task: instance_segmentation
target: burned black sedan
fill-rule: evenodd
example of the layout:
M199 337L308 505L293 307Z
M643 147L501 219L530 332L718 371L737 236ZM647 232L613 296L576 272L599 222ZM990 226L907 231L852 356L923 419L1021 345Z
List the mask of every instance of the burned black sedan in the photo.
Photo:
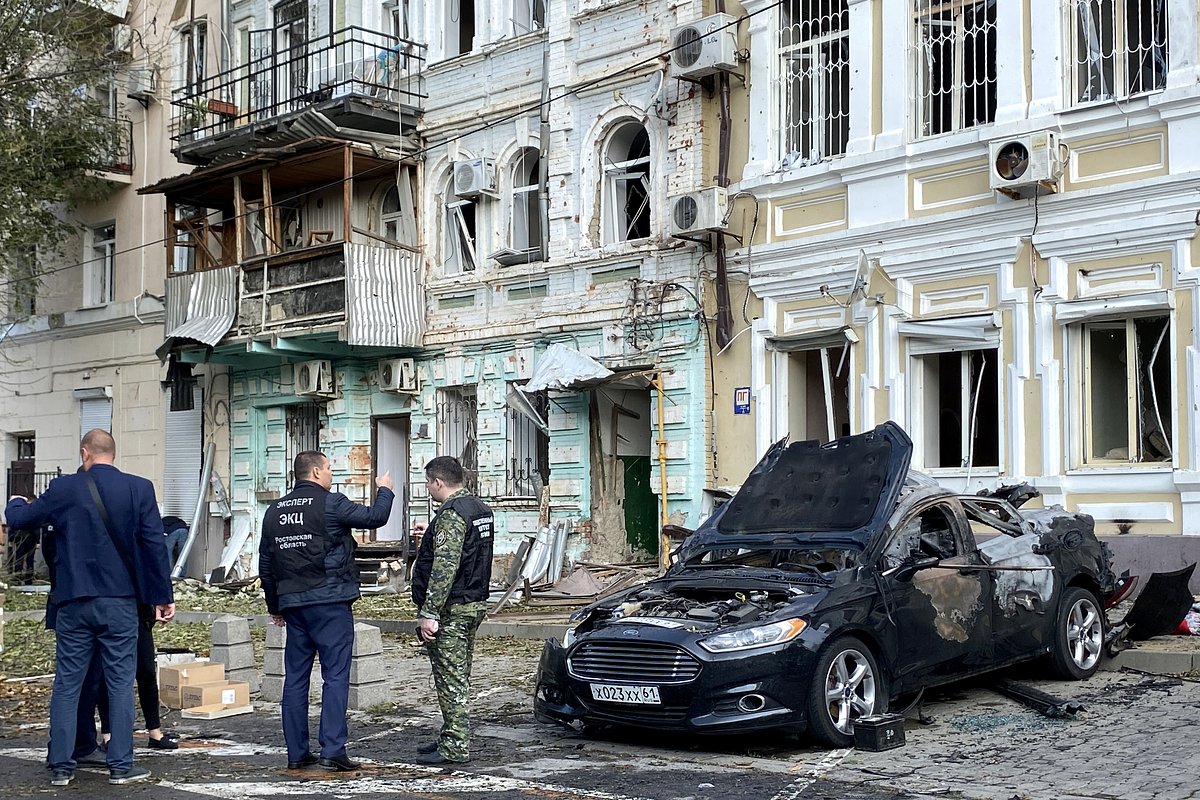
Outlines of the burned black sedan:
M1107 550L1095 537L1091 517L1054 508L1020 512L1016 507L1037 494L1023 486L983 496L959 496L909 468L912 441L890 421L869 432L822 445L813 441L774 445L747 478L741 490L685 541L666 575L597 602L575 614L564 642L546 642L537 678L535 713L544 722L606 723L678 731L725 733L781 727L808 730L813 739L835 747L851 743L855 719L885 712L893 700L921 689L1045 655L1059 676L1084 680L1099 668L1105 631L1103 602L1116 588Z

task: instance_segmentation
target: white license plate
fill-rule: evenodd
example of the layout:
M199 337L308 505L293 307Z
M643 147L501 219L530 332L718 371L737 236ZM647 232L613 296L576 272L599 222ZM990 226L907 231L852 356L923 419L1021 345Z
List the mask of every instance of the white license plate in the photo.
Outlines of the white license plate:
M658 687L654 686L635 686L590 683L592 698L599 701L632 704L659 705L660 701Z

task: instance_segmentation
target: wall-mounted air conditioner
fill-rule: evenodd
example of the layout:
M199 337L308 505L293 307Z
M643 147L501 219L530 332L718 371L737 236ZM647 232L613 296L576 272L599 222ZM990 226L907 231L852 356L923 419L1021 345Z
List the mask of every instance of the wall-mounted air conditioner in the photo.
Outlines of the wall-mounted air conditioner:
M1059 181L1063 174L1065 146L1060 144L1056 133L1049 131L1041 131L989 142L990 187L1014 198L1025 198L1057 191Z
M689 193L670 197L668 203L670 214L670 232L672 236L691 235L725 228L728 204L727 189L720 187L710 187Z
M111 54L121 56L132 56L135 33L132 26L125 24L115 24L112 29Z
M415 363L412 358L398 358L396 359L384 359L379 362L377 375L380 388L384 391L407 393L413 393L419 390Z
M717 13L674 29L671 35L671 61L675 77L698 78L724 71L734 71L738 70L736 19L728 14Z
M324 397L332 397L335 392L335 387L333 371L329 360L320 359L301 362L294 364L294 386L295 394L299 396Z
M497 192L497 174L495 160L488 158L479 158L470 160L458 161L454 163L453 171L454 192L458 198L474 198L483 195L495 196Z
M132 67L128 70L126 84L126 93L128 97L144 102L155 99L157 84L157 67L144 65L142 66Z

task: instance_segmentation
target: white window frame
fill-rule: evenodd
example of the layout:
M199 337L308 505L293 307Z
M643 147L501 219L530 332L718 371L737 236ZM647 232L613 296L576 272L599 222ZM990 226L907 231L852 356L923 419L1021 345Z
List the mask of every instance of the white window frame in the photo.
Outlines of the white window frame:
M791 337L783 336L768 339L768 345L774 352L772 367L776 378L773 382L773 440L789 435L793 440L816 439L826 442L837 438L843 433L836 427L840 411L844 411L848 421L853 419L852 394L848 377L853 374L853 340L847 328L816 332ZM807 360L814 352L819 360L825 430L813 430L806 410L810 407L808 389L814 383L809 378ZM846 386L845 409L834 393L844 381ZM799 414L803 419L803 430L793 424Z
M207 19L197 19L178 28L178 51L176 63L178 65L177 86L188 89L192 93L197 93L204 84L207 68Z
M472 52L479 39L481 19L475 0L442 0L443 18L442 22L443 36L443 55L445 59L454 58ZM472 39L471 46L464 48L461 42L463 31L462 9L470 6L472 15L470 34Z
M803 9L813 7L799 0L786 0L781 7L777 55L779 70L776 83L776 105L781 116L779 146L782 159L790 165L814 163L844 154L849 136L850 33L847 0L836 0L838 8L820 19L802 18ZM815 27L828 29L804 39L804 32Z
M997 100L997 45L996 0L913 0L913 11L914 135L918 137L941 135L993 122ZM990 33L992 75L987 77L988 63L981 64L985 77L984 96L990 95L991 108L983 119L967 120L967 100L966 69L968 61L968 38ZM930 67L934 60L935 46L946 42L950 50L952 61L950 87L936 91L933 86L934 71ZM983 25L967 28L967 10L983 10L985 17ZM950 113L948 121L940 119L940 96L950 95ZM950 20L933 19L934 14L953 13ZM944 29L942 33L934 34L934 29Z
M10 319L26 319L36 314L36 284L39 272L38 254L35 246L10 249L9 260L10 267L7 278L8 288L8 308Z
M1168 15L1165 0L1067 0L1070 102L1076 104L1127 98L1164 89L1169 65ZM1130 30L1130 12L1137 16L1137 32ZM1149 34L1149 41L1135 41L1138 33ZM1141 12L1149 10L1150 20L1144 19ZM1137 68L1130 69L1132 62L1137 62Z
M105 305L114 302L115 263L117 230L115 221L109 221L92 227L88 230L88 256L85 262L84 289L83 303L86 308Z
M443 207L443 275L450 276L475 271L478 264L477 255L477 247L478 233L480 229L479 206L470 200L457 198L449 188ZM463 210L469 207L474 211L474 225L469 224Z
M1107 316L1080 320L1068 328L1071 352L1075 357L1072 386L1077 387L1078 396L1073 399L1071 407L1077 409L1081 424L1073 433L1077 443L1073 449L1076 467L1127 466L1131 464L1172 467L1176 448L1173 432L1177 429L1173 391L1176 380L1176 367L1173 361L1175 326L1174 314L1164 310L1115 317ZM1125 456L1111 455L1116 447L1098 453L1097 442L1091 431L1099 425L1096 405L1091 401L1096 392L1100 392L1107 408L1111 408L1114 398L1122 396L1117 387L1101 383L1091 336L1100 331L1123 332L1124 407L1126 419L1124 443ZM1162 320L1166 327L1155 337L1151 328L1146 335L1157 343L1148 357L1167 365L1166 385L1158 385L1152 378L1142 382L1146 365L1142 363L1138 352L1137 322ZM1168 454L1161 458L1148 458L1143 443L1143 426L1157 426L1162 447ZM1147 388L1152 392L1163 391L1168 396L1149 397L1156 418L1141 419L1140 411L1144 398L1138 395ZM1161 433L1164 426L1172 433L1170 439ZM1166 415L1156 411L1165 406ZM1131 351L1135 358L1127 357Z
M606 141L602 156L605 185L603 194L602 223L605 244L643 240L652 236L654 216L653 212L651 176L653 149L648 129L639 122L628 121L617 125ZM635 129L639 129L647 138L647 152L645 156L627 158L638 135ZM627 211L631 185L639 185L645 198L631 214ZM645 214L646 236L633 236L634 229ZM615 147L625 152L613 153ZM613 155L619 155L621 160L614 160Z
M509 246L513 251L526 252L536 250L540 260L543 220L541 216L539 189L540 152L534 147L522 149L513 162L510 174L511 182L511 192L509 238Z
M537 399L526 395L524 400L541 416L536 423L532 417L511 404L507 405L505 413L506 443L505 460L506 482L506 495L520 497L539 497L542 486L541 476L537 471L538 465L537 460L545 456L548 463L549 433L541 428L539 423L545 423L548 414L549 402L544 390ZM534 462L526 473L525 465L512 463L517 454L533 454ZM517 383L508 383L508 393L521 391Z
M511 0L511 20L513 37L545 28L546 10L546 0Z

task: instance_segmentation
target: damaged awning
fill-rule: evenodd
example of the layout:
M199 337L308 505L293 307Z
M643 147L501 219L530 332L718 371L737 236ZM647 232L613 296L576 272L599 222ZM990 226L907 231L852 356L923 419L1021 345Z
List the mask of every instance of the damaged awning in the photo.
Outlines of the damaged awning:
M175 340L192 340L211 347L218 343L231 329L236 321L237 307L238 267L233 266L172 276L167 279L167 303L164 327L165 341L157 352L163 359Z
M858 341L858 337L848 325L836 328L767 337L766 342L771 349L781 352L794 352L827 348L843 348Z
M576 349L558 343L550 345L539 358L533 374L528 382L521 388L526 394L545 390L568 391L581 391L613 384L621 384L644 388L650 386L650 377L658 370L651 368L628 368L610 369Z

